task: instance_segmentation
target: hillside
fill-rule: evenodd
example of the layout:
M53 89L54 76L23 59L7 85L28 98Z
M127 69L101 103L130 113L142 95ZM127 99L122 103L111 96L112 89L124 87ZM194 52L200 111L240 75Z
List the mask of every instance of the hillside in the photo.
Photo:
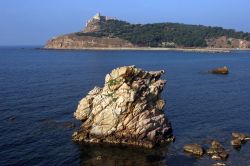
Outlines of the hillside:
M145 47L152 47L175 48L202 48L206 47L215 48L250 48L250 33L238 32L232 29L224 29L220 27L214 27L199 25L191 25L175 23L166 23L144 24L131 24L127 22L104 16L97 14L91 19L87 22L86 27L82 31L66 36L73 40L67 40L67 43L63 43L64 39L59 42L55 39L50 40L46 46L48 48L52 48L51 43L55 45L55 41L58 46L62 45L62 48L65 44L69 47L74 44L74 41L78 41L78 46L73 48L84 47ZM96 40L97 39L103 39L109 41L106 45L104 41L100 46ZM66 35L59 37L62 39ZM74 36L74 39L70 38L70 36ZM116 44L118 39L120 44ZM90 44L94 42L96 44Z

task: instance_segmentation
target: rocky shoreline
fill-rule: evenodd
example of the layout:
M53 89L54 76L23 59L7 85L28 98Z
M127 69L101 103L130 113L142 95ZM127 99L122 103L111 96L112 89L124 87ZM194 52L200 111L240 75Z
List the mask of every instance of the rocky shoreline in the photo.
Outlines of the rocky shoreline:
M72 50L72 51L76 50L81 51L81 50L92 51L176 51L187 52L208 53L229 53L233 51L249 51L250 49L230 49L224 48L226 49L220 48L169 48L151 47L130 47L132 48L126 47L84 47L80 48L42 48L40 49L49 50Z

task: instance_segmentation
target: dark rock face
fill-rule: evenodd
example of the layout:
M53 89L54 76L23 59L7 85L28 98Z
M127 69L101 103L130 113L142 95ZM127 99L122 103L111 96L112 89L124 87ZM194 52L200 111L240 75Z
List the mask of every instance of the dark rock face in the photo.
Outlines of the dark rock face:
M172 131L171 126L163 112L165 102L160 95L166 82L165 80L161 80L160 78L164 71L149 72L139 69L134 66L125 66L114 70L109 74L106 75L104 88L95 87L88 95L80 101L77 109L74 115L77 119L84 122L78 131L73 134L73 140L78 142L95 143L104 143L121 144L141 146L151 148L161 143L169 142L172 138Z
M202 156L204 154L204 150L200 145L196 144L187 144L189 145L185 145L183 148L184 151L191 154L198 156Z
M229 69L225 66L224 67L213 69L211 72L214 74L224 74L225 75L229 73Z

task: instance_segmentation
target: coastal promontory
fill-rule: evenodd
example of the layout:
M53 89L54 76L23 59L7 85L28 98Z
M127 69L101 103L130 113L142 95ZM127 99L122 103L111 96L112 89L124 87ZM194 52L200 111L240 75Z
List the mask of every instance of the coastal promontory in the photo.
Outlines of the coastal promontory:
M113 17L102 16L99 12L94 17L87 21L86 25L81 31L52 38L46 43L45 48L50 49L113 49L141 49L145 48L178 49L195 49L199 48L220 49L250 49L250 33L239 31L239 32L232 29L224 29L220 27L215 27L199 25L192 25L176 23L165 23L143 24L132 24L128 22L119 20Z

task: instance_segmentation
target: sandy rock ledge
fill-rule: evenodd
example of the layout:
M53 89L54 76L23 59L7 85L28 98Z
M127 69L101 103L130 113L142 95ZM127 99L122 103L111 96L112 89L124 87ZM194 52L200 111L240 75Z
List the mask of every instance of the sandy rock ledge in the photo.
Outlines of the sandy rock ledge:
M105 143L120 144L140 146L148 148L152 148L162 143L166 143L173 140L171 124L166 117L163 110L165 102L160 95L167 81L159 79L164 72L164 71L147 72L137 68L134 66L125 66L113 70L111 73L106 75L105 79L105 83L103 88L96 87L88 93L88 95L80 101L76 111L74 114L75 118L82 121L83 123L78 131L74 132L73 137L72 135L74 141L82 143Z

